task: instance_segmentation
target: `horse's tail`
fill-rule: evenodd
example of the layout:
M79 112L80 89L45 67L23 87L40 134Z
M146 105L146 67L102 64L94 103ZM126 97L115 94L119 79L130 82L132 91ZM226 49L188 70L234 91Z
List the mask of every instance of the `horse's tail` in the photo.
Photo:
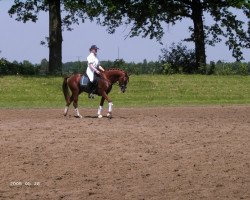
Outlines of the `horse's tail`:
M70 97L69 92L68 85L67 81L69 77L65 77L62 85L63 92L65 99L67 103L70 101Z

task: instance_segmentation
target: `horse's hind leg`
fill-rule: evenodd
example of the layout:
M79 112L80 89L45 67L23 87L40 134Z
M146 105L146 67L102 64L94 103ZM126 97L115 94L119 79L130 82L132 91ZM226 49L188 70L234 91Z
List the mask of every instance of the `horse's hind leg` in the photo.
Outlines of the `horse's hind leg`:
M66 106L64 110L64 116L66 116L68 112L70 104L72 103L73 99L73 95L71 95L71 97L67 99Z
M83 118L82 117L79 112L78 107L78 99L79 93L77 92L78 93L74 93L73 96L73 105L75 109L75 113L76 113L75 117L79 118Z

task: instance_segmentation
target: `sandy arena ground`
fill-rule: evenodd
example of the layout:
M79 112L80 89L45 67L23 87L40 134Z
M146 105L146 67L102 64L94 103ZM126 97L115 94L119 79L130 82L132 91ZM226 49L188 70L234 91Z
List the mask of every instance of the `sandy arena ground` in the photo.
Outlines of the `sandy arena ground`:
M112 120L105 118L99 119L94 117L97 110L80 108L83 119L75 119L71 108L68 118L62 115L63 109L0 109L0 199L50 200L81 200L88 199L125 200L210 199L250 199L250 106L214 106L212 107L178 107L156 108L126 108L114 109L114 114Z

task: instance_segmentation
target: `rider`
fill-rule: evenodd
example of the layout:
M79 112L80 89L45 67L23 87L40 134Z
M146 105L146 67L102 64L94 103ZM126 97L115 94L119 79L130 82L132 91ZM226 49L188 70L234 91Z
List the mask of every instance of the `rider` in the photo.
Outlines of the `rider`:
M100 66L100 65L99 61L97 57L97 50L99 49L96 45L92 45L89 50L90 52L89 56L87 58L88 65L86 73L89 78L90 81L88 87L90 88L89 91L89 98L93 98L94 97L93 94L95 92L98 81L96 79L96 74L100 74L100 70L103 71L105 70Z

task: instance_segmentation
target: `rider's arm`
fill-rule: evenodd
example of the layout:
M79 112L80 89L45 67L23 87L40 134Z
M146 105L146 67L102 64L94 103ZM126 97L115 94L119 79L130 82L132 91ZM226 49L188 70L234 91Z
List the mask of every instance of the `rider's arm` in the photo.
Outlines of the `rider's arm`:
M99 69L103 71L105 71L103 67L99 65Z
M89 66L91 69L92 70L98 74L100 73L93 65L93 63L90 63Z

